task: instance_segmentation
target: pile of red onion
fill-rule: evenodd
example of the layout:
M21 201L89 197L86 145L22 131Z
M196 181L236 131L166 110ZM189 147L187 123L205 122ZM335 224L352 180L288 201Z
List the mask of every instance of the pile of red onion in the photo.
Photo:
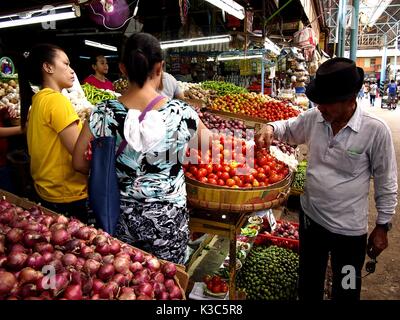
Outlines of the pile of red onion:
M26 210L1 199L0 204L0 300L99 300L103 299L136 300L172 300L183 299L182 290L175 280L176 267L173 263L160 261L156 257L123 243L104 232L83 224L78 220L60 215L45 214L38 205Z

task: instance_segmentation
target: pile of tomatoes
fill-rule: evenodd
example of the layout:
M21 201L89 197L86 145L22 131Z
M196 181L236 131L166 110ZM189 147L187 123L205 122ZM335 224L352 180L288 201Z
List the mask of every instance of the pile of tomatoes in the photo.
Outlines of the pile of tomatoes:
M246 188L265 187L276 183L286 178L289 173L289 169L287 165L273 157L266 149L257 150L256 147L251 158L245 140L235 138L230 136L222 136L217 140L213 141L211 150L209 150L204 154L196 150L188 150L186 155L190 162L184 166L185 176L207 184L233 188ZM232 148L225 148L231 144Z
M218 294L223 293L227 293L229 289L228 283L219 276L217 275L210 276L212 275L207 275L203 277L203 281L206 285L208 290L213 293Z
M235 95L229 95L217 98L213 102L211 109L228 112L260 118L271 121L283 120L298 116L300 112L289 106L284 102L273 99L266 100L262 96L247 94L237 94Z

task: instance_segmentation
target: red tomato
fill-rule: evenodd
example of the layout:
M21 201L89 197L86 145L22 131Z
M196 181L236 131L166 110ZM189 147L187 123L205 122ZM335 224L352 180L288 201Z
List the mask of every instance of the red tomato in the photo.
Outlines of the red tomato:
M202 177L206 177L208 173L207 169L203 168L202 168L200 169L199 169L197 174L196 176L199 181Z
M226 185L230 187L234 186L235 185L235 181L234 180L229 178L229 179L226 180Z
M242 186L245 188L251 188L254 186L250 183L247 183Z
M261 187L265 187L266 186L265 182L259 182L259 186Z
M219 284L221 284L222 280L220 276L216 275L213 275L211 280L214 285Z
M207 289L212 292L213 292L213 285L212 281L209 281L207 284Z
M221 290L221 284L215 284L217 285L213 285L211 291L214 293L219 293L223 292Z
M230 176L232 177L236 175L237 171L237 169L235 168L231 168L229 171Z
M218 178L222 178L223 172L220 171L219 170L216 174Z
M203 278L203 282L207 284L211 281L212 277L211 275L205 275Z
M262 157L258 159L257 158L257 162L259 166L263 166L267 164L268 162L267 158L264 156Z
M220 186L224 186L225 185L225 181L222 179L218 179L218 185Z
M226 181L227 180L231 177L230 176L228 172L223 172L221 178Z
M209 173L211 174L208 174L207 178L210 179L216 179L219 177L215 174L213 173Z
M201 177L200 180L200 182L204 183L208 183L208 181L207 177Z
M190 166L189 170L191 174L194 174L192 175L196 176L198 172L198 168L194 166Z
M213 172L213 166L210 162L210 164L208 164L206 168L209 175L210 174Z
M224 281L221 286L221 292L226 293L228 292L229 288L228 284Z
M269 178L269 182L272 184L276 183L276 182L280 181L279 176L277 174L273 173L272 173Z
M258 181L262 181L266 179L267 178L265 174L263 173L258 173L257 176L256 175Z
M216 179L211 179L213 178L209 179L208 180L209 185L210 184L217 185L218 183Z
M258 173L265 173L265 171L263 167L259 167L257 170Z
M272 169L268 166L270 165L264 165L264 167L263 165L264 173L268 175L271 170Z
M195 179L195 177L192 173L188 172L187 173L186 171L185 176L189 178Z
M214 164L213 167L213 172L218 173L218 172L223 170L223 166L220 164Z
M253 187L259 187L259 183L258 180L254 179L253 183Z

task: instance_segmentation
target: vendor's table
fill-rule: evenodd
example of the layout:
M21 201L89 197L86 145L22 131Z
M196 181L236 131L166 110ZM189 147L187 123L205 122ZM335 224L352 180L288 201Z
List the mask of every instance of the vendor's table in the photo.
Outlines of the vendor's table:
M197 209L193 209L191 213L189 225L191 232L203 232L223 236L229 238L230 242L229 255L229 271L230 275L229 284L229 300L235 300L236 298L235 280L236 274L236 235L240 233L240 229L246 221L250 213L223 213L216 211L205 211Z

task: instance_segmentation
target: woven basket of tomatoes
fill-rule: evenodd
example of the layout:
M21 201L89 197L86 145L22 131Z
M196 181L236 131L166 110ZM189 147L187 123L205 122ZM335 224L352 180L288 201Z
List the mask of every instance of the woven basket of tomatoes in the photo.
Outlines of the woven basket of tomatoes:
M186 179L187 200L194 207L209 210L214 210L230 212L252 212L275 207L281 205L287 198L292 180L292 174L287 165L271 156L266 149L258 150L254 147L254 151L249 154L249 147L244 140L231 137L220 137L219 141L214 139L211 150L201 156L198 152L191 153L190 160L197 159L197 163L190 162L184 167Z

